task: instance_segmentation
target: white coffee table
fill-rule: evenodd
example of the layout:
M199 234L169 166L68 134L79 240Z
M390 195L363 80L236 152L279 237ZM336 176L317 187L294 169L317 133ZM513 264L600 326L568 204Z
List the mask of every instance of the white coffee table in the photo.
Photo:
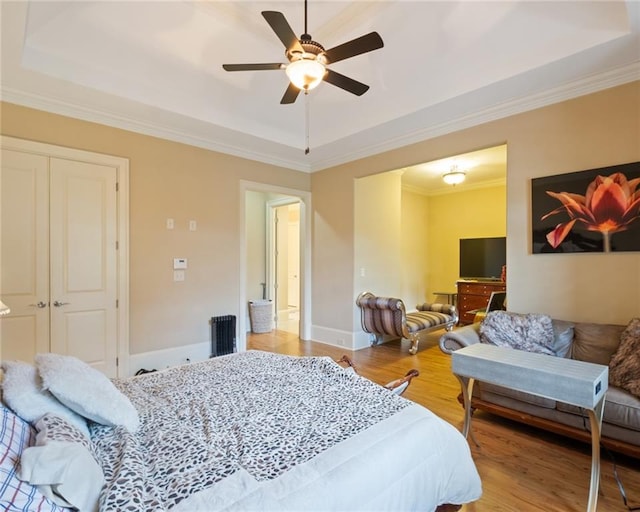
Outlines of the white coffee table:
M465 409L463 436L468 437L471 421L471 397L475 379L581 407L588 411L591 426L592 454L591 476L589 498L587 512L596 511L600 472L600 437L605 395L608 387L608 366L501 347L482 343L477 343L452 352L452 371L461 382Z

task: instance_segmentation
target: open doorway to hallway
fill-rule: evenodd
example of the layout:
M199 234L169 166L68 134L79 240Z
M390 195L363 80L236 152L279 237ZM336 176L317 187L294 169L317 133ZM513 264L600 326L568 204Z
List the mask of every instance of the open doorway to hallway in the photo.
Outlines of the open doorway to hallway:
M240 184L240 219L242 227L240 241L240 273L239 292L240 310L245 312L239 316L237 345L240 352L246 350L246 335L251 329L250 306L252 301L265 300L270 301L269 314L270 321L269 330L275 330L279 304L284 304L288 311L290 305L296 306L297 310L287 328L294 330L294 334L302 340L309 340L311 336L311 193L307 191L242 180ZM289 277L289 265L279 279L275 273L276 265L274 217L276 208L295 204L295 208L286 208L286 220L283 225L286 228L286 239L296 240L279 250L281 259L285 253L288 259L297 260L297 266L293 267ZM275 288L276 278L279 285L277 289L289 291L290 284L294 290L287 298L276 297ZM297 220L297 230L290 226L289 219L293 221ZM292 251L297 249L295 255L289 256L289 246ZM278 330L285 326L279 321ZM281 233L281 242L285 233ZM292 233L289 237L289 229Z
M296 197L267 202L271 226L267 249L270 262L267 279L269 296L273 297L275 330L282 330L295 334L299 334L300 307L300 202Z

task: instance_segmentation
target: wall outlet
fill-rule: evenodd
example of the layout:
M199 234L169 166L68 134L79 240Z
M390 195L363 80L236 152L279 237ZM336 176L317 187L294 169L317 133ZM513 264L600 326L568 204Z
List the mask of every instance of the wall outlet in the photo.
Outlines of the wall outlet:
M344 339L340 338L339 337L336 341L339 346L344 346L345 342L344 344Z
M181 281L185 281L185 274L184 270L174 270L174 281L178 282Z

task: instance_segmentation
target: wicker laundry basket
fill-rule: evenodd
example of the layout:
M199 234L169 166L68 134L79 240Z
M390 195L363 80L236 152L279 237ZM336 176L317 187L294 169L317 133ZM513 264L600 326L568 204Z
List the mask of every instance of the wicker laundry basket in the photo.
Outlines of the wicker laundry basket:
M249 310L251 327L252 333L263 333L270 332L273 327L273 319L272 300L257 300L249 302Z

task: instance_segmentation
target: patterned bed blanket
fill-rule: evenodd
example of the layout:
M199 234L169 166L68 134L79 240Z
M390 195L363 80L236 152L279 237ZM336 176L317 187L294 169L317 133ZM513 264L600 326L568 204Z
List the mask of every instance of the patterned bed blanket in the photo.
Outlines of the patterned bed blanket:
M94 424L91 428L92 441L103 466L106 482L101 497L101 510L161 511L169 509L191 495L207 488L242 469L258 481L273 479L331 447L404 409L410 402L343 368L327 357L295 357L256 351L221 357L124 380L114 381L117 387L130 398L140 414L141 427L134 435L121 427L113 428Z

